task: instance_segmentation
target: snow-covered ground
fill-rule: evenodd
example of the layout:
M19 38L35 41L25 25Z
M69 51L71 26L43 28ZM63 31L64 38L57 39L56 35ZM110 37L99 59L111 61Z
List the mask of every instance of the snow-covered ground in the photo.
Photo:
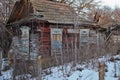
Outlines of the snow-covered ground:
M85 69L81 71L77 70L71 72L70 76L68 76L68 77L63 74L63 71L59 70L60 69L55 70L55 69L52 70L52 74L48 75L43 77L43 80L99 80L98 71L94 70L95 69L91 69L83 68ZM115 78L114 76L115 72L114 66L114 62L107 62L108 69L108 73L107 71L105 75L105 80L116 80L120 80L120 79L117 78L119 77ZM120 62L115 63L117 64L116 68L117 66L116 70L117 69L116 71L118 77L119 76L120 77Z
M76 67L72 68L71 72L70 69L71 64L70 66L70 64L63 66L52 68L51 69L51 74L47 75L46 74L43 78L43 80L99 80L99 75L97 66L95 64L95 66L93 69L92 63L88 63L87 67L85 63L85 65L80 65L80 64L76 66L78 67L76 69ZM97 60L99 61L103 61L105 62L107 66L107 70L109 71L105 72L105 80L120 80L120 61L116 61L112 62L113 61L109 61L107 60L111 57L104 57ZM120 56L118 55L116 56L113 57L115 58L120 58ZM78 68L82 68L84 70L79 70L77 69ZM117 77L114 77L114 76L116 72ZM116 71L115 69L116 67ZM66 72L65 70L66 68ZM67 76L68 75L70 76Z
M0 80L12 80L12 69L4 72L2 72L2 76L0 76Z
M42 76L42 80L99 80L99 75L97 66L98 64L93 63L91 62L92 63L77 64L76 66L74 65L73 67L72 63L66 64L63 66L54 67L44 70ZM105 62L107 66L107 70L109 71L105 72L105 80L120 80L120 60L112 61L107 60L111 57L104 57L102 58L101 58L94 62L96 62L96 63L100 61L104 61ZM0 76L0 80L11 80L12 78L11 79L12 74L12 70L7 70L9 71L3 72L1 73L4 75ZM120 56L113 56L116 58L120 58ZM25 79L28 80L36 80L34 79ZM116 72L116 76L118 77L114 77L114 76ZM94 67L93 65L94 64Z

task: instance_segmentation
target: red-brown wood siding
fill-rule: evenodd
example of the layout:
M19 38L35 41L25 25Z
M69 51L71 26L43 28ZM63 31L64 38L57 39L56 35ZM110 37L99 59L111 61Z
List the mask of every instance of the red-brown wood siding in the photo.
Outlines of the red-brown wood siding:
M39 49L40 53L38 53L44 57L47 56L49 56L51 52L50 49L50 29L49 25L44 23L40 23L40 26L39 24L38 28L40 31L39 40L40 44Z

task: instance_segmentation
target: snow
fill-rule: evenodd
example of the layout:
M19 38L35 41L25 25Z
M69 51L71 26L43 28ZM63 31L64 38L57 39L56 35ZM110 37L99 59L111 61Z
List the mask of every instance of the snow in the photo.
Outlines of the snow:
M75 71L70 77L67 78L70 80L77 80L79 77L80 72L79 71Z
M63 70L62 72L60 68L62 67L58 67L52 68L52 73L49 75L43 76L43 80L99 80L99 75L98 70L92 68L90 62L89 65L86 69L86 66L84 65L79 65L81 64L77 65L77 67L81 67L85 69L81 71L77 70L73 70L76 68L72 69L70 76L66 76L63 72ZM107 66L108 71L105 73L105 80L120 80L119 77L120 79L120 61L116 61L112 62L108 60L108 59L112 58L110 57L106 56L108 57L103 57L99 59L98 60L98 61L103 62L105 62ZM115 73L115 64L116 66L116 71L117 77L114 77ZM120 56L118 55L116 56L113 57L115 58L120 58ZM70 66L71 65L68 65L68 69ZM67 66L62 66L65 67Z
M96 65L94 69L92 66L93 63L88 63L90 64L86 63L82 64L78 64L75 66L71 65L74 63L71 63L63 65L56 67L52 67L48 69L44 70L43 69L42 80L99 80L99 75L98 70ZM120 62L119 60L113 61L106 60L111 58L109 57L103 57L100 59L97 60L100 61L105 61L105 62L107 66L108 71L106 72L105 73L105 80L120 80L119 77L120 79ZM5 72L3 72L1 73L4 75L0 76L0 80L12 80L12 69ZM31 75L27 74L24 74L30 77L28 78L26 79L28 80L36 80L35 78L31 78ZM120 56L113 56L116 58L120 58ZM116 77L114 77L115 75L116 72ZM23 76L25 75L21 75L19 76ZM96 60L95 62L97 62ZM19 77L18 75L17 77Z
M2 72L2 76L0 76L0 80L12 80L12 69L9 70L4 72Z
M21 75L18 75L16 78L16 80L18 80L24 77L24 80L36 80L36 79L31 77L33 76L29 74L25 74Z

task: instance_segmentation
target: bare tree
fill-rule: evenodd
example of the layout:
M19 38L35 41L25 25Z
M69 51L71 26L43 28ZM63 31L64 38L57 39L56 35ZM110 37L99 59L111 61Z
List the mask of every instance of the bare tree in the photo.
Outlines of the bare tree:
M4 22L5 23L9 17L10 14L16 0L0 0L0 21Z
M6 53L8 52L10 45L11 40L10 31L7 30L5 26L5 22L6 23L8 19L12 9L16 0L0 0L0 23L1 29L0 34L1 32L0 36L1 34L0 39L0 47L2 48L4 55L2 56L6 57L7 56ZM2 23L2 24L1 25L1 23ZM3 24L4 24L4 25L3 26Z
M112 22L113 22L112 14L112 10L109 8L103 8L103 10L101 10L101 15L99 19L98 24L105 27L109 26L113 24Z
M113 17L116 23L116 24L120 22L120 8L116 8L113 13L113 16L115 17Z

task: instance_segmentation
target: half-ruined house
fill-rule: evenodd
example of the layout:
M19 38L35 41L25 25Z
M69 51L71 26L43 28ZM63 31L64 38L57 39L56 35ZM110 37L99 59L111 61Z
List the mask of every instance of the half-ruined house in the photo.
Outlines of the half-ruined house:
M33 75L35 74L39 71L36 65L36 64L40 65L39 64L37 59L39 55L42 56L48 66L54 65L59 64L70 61L80 58L80 56L86 53L85 51L88 51L92 46L96 47L99 42L97 41L100 41L98 37L102 36L100 33L99 36L98 35L100 29L102 29L98 26L92 23L85 23L79 22L76 18L76 14L73 8L72 8L68 5L64 3L60 3L55 1L45 0L21 0L16 2L10 16L6 26L9 31L11 31L13 37L11 47L13 50L17 59L17 60L14 61L17 62L14 66L15 66L14 75L18 75L22 73L26 74L30 72L30 70ZM51 63L47 63L51 60L47 60L45 59L49 57L52 56L52 59ZM24 69L21 69L21 65L22 67ZM102 42L103 38L101 38ZM88 54L84 55L87 56ZM93 54L93 53L94 52L90 53Z
M64 3L60 3L56 1L40 0L28 0L30 1L24 0L19 0L21 1L17 1L14 7L7 23L7 28L13 32L13 36L18 36L13 38L13 42L17 42L15 43L14 43L17 47L21 46L20 51L25 57L25 55L29 57L30 56L34 56L34 57L38 55L47 56L61 55L62 53L66 54L67 53L75 53L79 52L80 48L81 45L82 47L82 44L90 42L89 44L97 44L98 42L98 35L95 33L98 33L99 29L101 29L100 27L91 23L92 24L83 24L85 23L80 24L80 22L78 21L76 21L76 14L73 8L72 8L68 5ZM76 23L79 23L77 25L76 27ZM29 55L29 56L27 55L28 53Z

